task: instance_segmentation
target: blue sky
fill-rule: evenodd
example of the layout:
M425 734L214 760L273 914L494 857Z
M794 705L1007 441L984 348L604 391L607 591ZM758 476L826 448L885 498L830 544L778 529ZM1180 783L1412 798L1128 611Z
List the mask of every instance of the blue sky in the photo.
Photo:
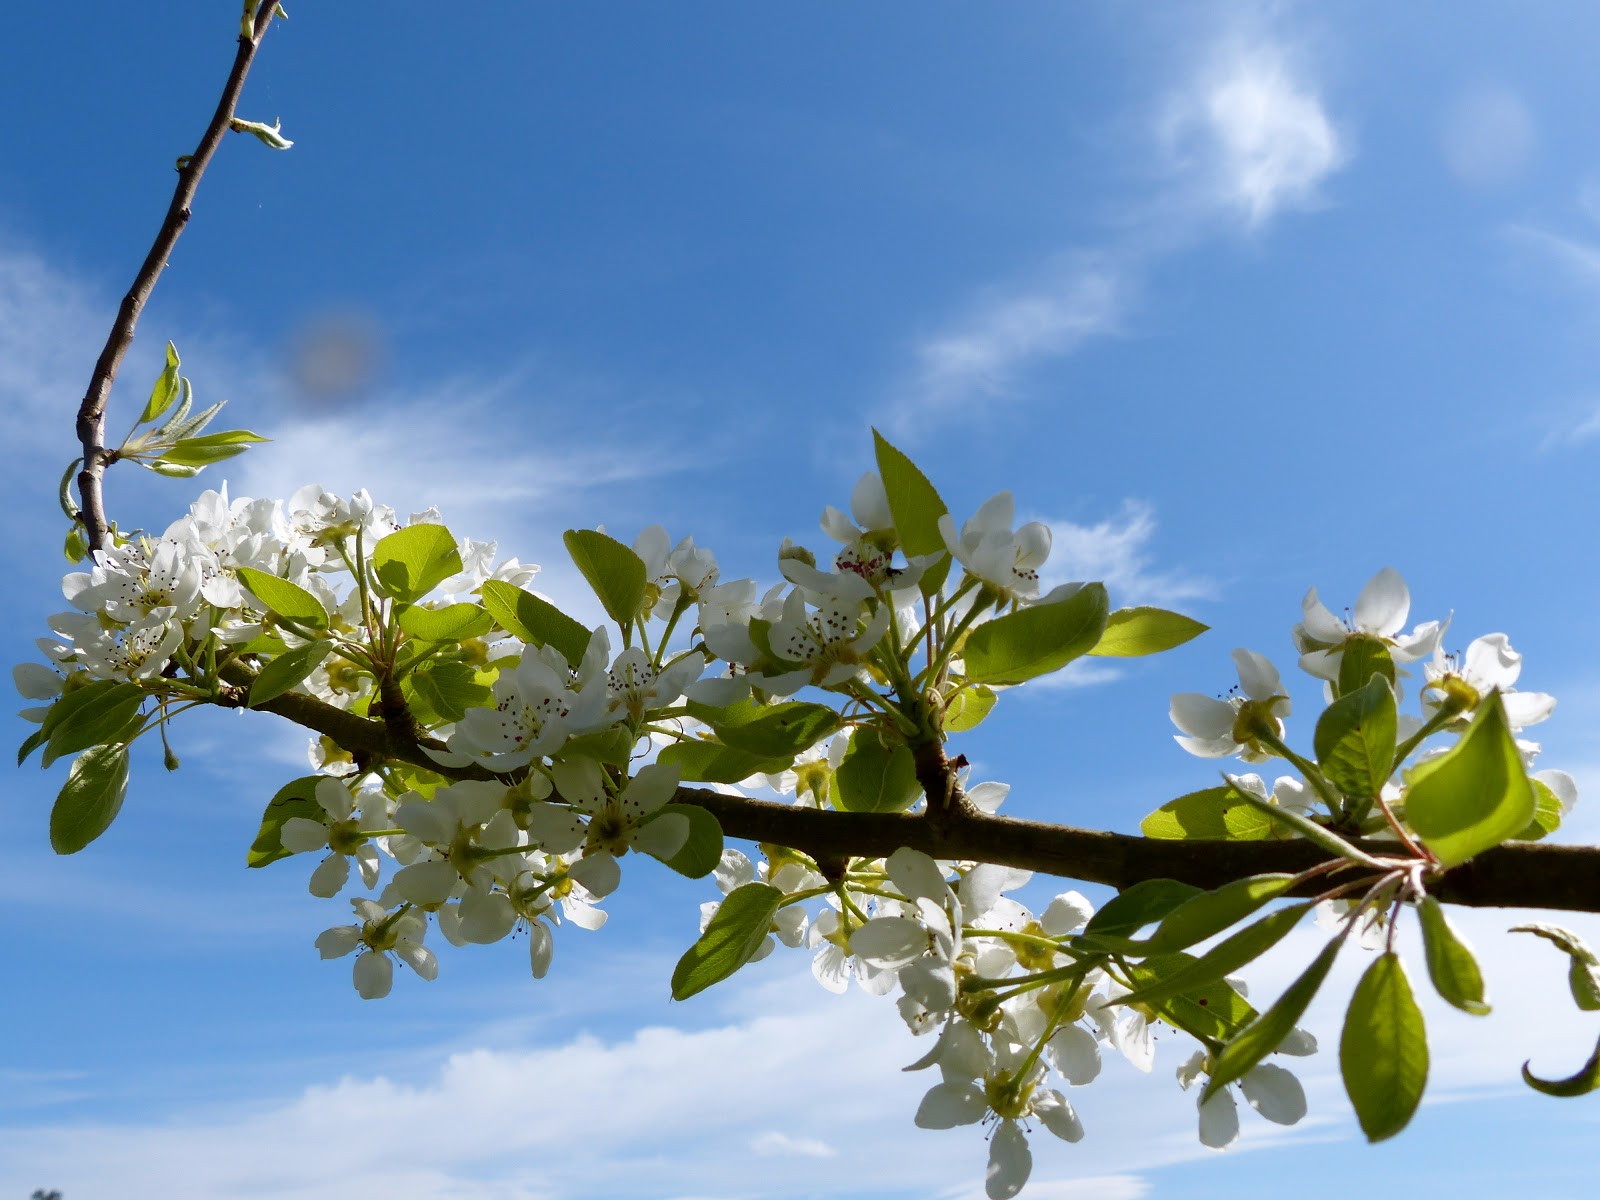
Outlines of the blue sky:
M129 422L171 337L200 393L275 442L218 471L236 495L282 495L312 479L411 509L438 504L452 528L543 565L542 590L584 611L559 533L596 522L625 537L655 521L716 549L725 575L771 579L782 536L821 542L814 520L871 465L870 424L892 433L963 516L1002 486L1057 533L1051 579L1106 578L1116 602L1182 607L1214 630L1178 652L1015 695L962 747L1020 815L1121 829L1213 775L1169 741L1168 694L1227 688L1237 644L1292 665L1288 632L1312 583L1337 610L1383 565L1406 574L1419 620L1454 613L1451 645L1502 629L1526 655L1525 685L1560 696L1541 762L1600 784L1591 515L1600 510L1600 157L1599 25L1585 5L1406 4L675 6L300 6L269 37L241 110L296 139L287 155L235 138L213 168L124 373L111 426ZM268 719L211 713L179 731L177 776L147 760L112 833L72 860L49 853L45 817L59 779L28 767L9 788L0 1036L0 1194L141 1197L916 1197L981 1195L980 1133L916 1131L910 1119L926 1083L898 1069L922 1053L887 1003L820 993L799 955L778 956L690 1003L668 1004L666 980L709 887L634 870L599 934L563 928L551 978L531 981L520 943L446 954L435 984L404 976L388 1001L364 1004L310 942L343 915L307 894L299 863L246 873L242 858L267 797L303 767L303 738ZM112 312L166 205L172 159L192 148L231 56L232 7L184 1L140 9L87 0L9 14L0 161L0 414L14 555L0 592L11 659L24 659L60 600L55 482L73 450L71 416ZM1492 912L1466 914L1498 1007L1486 1024L1430 1008L1435 1078L1417 1124L1393 1144L1364 1148L1336 1081L1337 996L1321 1012L1324 1053L1301 1064L1314 1114L1289 1132L1248 1118L1240 1146L1219 1156L1195 1143L1193 1103L1171 1080L1188 1048L1165 1041L1150 1079L1119 1063L1072 1099L1090 1132L1080 1146L1036 1145L1036 1200L1254 1194L1291 1176L1304 1197L1343 1196L1373 1172L1426 1189L1585 1195L1597 1109L1527 1093L1515 1069L1570 1070L1593 1044L1594 1018L1566 1011L1559 958ZM108 494L123 523L164 527L198 489L115 470ZM311 387L320 352L358 346L349 388ZM1311 945L1293 942L1256 979L1270 996ZM1591 795L1565 836L1600 841Z

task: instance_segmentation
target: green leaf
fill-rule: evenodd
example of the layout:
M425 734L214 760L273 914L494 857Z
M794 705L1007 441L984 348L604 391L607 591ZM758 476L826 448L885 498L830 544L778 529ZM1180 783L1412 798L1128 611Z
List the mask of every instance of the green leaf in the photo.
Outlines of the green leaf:
M1159 954L1182 950L1225 930L1287 891L1294 882L1294 877L1287 874L1263 874L1232 881L1216 889L1192 896L1165 916L1156 930L1144 944L1144 953Z
M1497 692L1482 702L1470 725L1456 745L1441 756L1419 764L1407 773L1405 808L1407 822L1447 869L1522 832L1536 812L1535 796Z
M1103 584L1089 583L1064 601L1029 606L978 626L967 639L963 653L967 678L975 682L995 684L1017 684L1058 670L1093 648L1104 633L1108 616L1108 598Z
M675 813L682 815L689 821L690 829L687 839L679 851L670 858L661 860L673 870L689 878L702 878L715 870L720 861L724 845L723 834L719 823L709 811L696 805L669 803L664 805L647 819L646 824L664 814Z
M170 340L166 347L165 367L156 382L138 423L143 424L156 420L169 408L178 395L180 358L173 344Z
M524 642L535 646L552 645L573 666L582 661L592 635L590 630L545 600L503 581L490 580L484 583L480 591L486 609L504 629Z
M1486 1002L1484 984L1478 965L1470 949L1450 925L1439 902L1433 896L1426 896L1419 907L1420 923L1424 941L1425 955L1430 978L1438 994L1454 1007L1474 1015L1486 1015L1491 1009Z
M288 651L272 659L263 666L250 687L249 707L258 708L289 691L305 680L322 662L332 650L333 642L325 640L317 640Z
M1381 1141L1403 1130L1418 1108L1427 1080L1429 1057L1424 1023L1398 954L1384 953L1369 966L1352 996L1340 1041L1340 1064L1346 1090L1369 1142Z
M88 543L86 535L80 525L74 523L69 529L63 544L63 552L66 559L73 563L81 562L88 554Z
M469 603L458 603L439 608L428 608L414 605L401 610L397 621L402 631L419 640L439 642L456 642L485 635L493 626L493 619L483 607Z
M1159 981L1115 1000L1115 1004L1154 1003L1181 994L1186 994L1222 981L1259 957L1284 937L1314 905L1306 903L1286 907L1268 914L1218 943L1205 953Z
M569 530L564 536L564 542L575 564L593 589L608 614L623 628L629 628L642 606L647 581L645 564L632 549L607 535L594 530Z
M1373 677L1360 689L1343 694L1326 708L1317 724L1314 736L1314 749L1324 774L1347 797L1368 798L1377 796L1392 770L1397 731L1397 711L1394 695L1388 682L1379 675Z
M635 737L626 726L614 725L598 731L569 738L561 750L562 757L588 757L604 764L626 767L631 760Z
M927 555L947 549L938 520L949 512L947 507L925 475L911 460L874 429L873 433L876 462L903 550L909 556Z
M132 721L145 695L144 690L135 683L109 680L97 680L63 695L49 710L39 731L45 737L45 749L41 765L47 768L61 757L111 741Z
M911 749L900 741L888 742L875 730L863 727L852 734L839 766L832 776L830 795L836 809L850 812L889 813L906 811L922 794Z
M104 833L118 814L126 793L129 767L126 745L112 744L95 746L85 751L72 763L67 780L58 794L50 816L50 843L56 853L64 855L78 852Z
M302 625L318 629L327 628L328 615L321 601L312 593L288 580L247 567L239 567L237 573L240 581L259 601L263 606L275 614Z
M711 724L719 739L728 746L767 758L794 757L837 731L843 725L839 714L826 705L795 701L766 705L748 701L720 709L691 703L690 711L696 717Z
M743 885L727 895L698 941L683 955L674 970L671 983L673 999L683 1000L729 977L752 958L762 945L785 894L779 889L763 883L753 882Z
M1171 879L1151 879L1138 882L1122 890L1095 913L1082 931L1085 936L1104 935L1112 937L1129 937L1147 925L1160 920L1182 904L1201 893L1201 889Z
M1561 801L1554 791L1540 779L1529 777L1535 794L1535 813L1529 824L1514 840L1527 841L1538 841L1559 828L1563 820L1564 815Z
M1156 654L1186 643L1210 628L1184 615L1154 607L1131 607L1110 612L1101 640L1087 653L1094 656L1132 657Z
M1162 1020L1199 1038L1224 1041L1238 1034L1258 1014L1228 982L1218 981L1190 986L1151 1005ZM1198 960L1184 952L1156 956L1139 963L1128 963L1129 980L1140 990L1152 989L1193 969Z
M1346 639L1340 659L1338 690L1340 697L1362 690L1375 676L1380 677L1392 687L1396 679L1396 671L1390 651L1382 640L1368 635L1357 635Z
M791 765L793 759L764 757L709 741L694 740L674 744L663 749L658 756L659 763L677 765L680 769L680 778L685 781L735 783L753 774L782 772Z
M1273 836L1274 824L1267 814L1244 801L1233 787L1216 787L1202 790L1174 799L1146 817L1140 825L1145 837L1170 840L1265 840Z
M199 468L233 457L244 452L250 444L265 442L269 440L246 430L234 430L178 440L162 457L165 462Z
M1587 1011L1600 1010L1600 959L1579 936L1563 928L1545 924L1528 924L1512 927L1511 932L1528 932L1551 942L1570 957L1569 986L1575 1002L1580 1009Z
M247 865L253 869L292 856L281 844L281 829L288 819L297 817L326 823L327 813L315 798L316 786L327 776L314 775L294 779L280 788L265 808L260 829L248 852Z
M135 459L138 464L164 477L175 478L193 478L198 475L200 468L186 465L169 463L162 459L151 460Z
M1214 1056L1210 1076L1202 1095L1201 1103L1228 1084L1240 1078L1278 1048L1291 1033L1325 979L1344 941L1342 934L1330 942L1272 1006L1249 1023Z
M1542 1093L1556 1097L1573 1097L1586 1094L1600 1088L1600 1042L1587 1062L1576 1074L1563 1079L1547 1080L1534 1076L1530 1070L1531 1060L1523 1065L1522 1077L1529 1086Z
M48 740L48 734L41 728L36 730L20 745L17 756L17 764L20 768L30 754Z
M962 688L950 700L945 709L942 723L945 731L952 733L969 731L979 725L993 709L997 701L997 693L982 684Z
M441 662L417 671L408 677L408 682L441 720L453 723L461 721L468 709L488 704L492 697L492 690L477 681L477 670L467 663Z
M413 603L421 599L446 579L461 572L462 565L455 538L445 526L433 523L421 523L406 527L384 537L373 548L369 562L378 581L388 595L402 602Z
M903 551L909 557L944 553L949 554L939 525L939 519L948 513L947 507L932 484L915 464L874 429L873 434L876 461ZM947 558L925 573L920 583L924 595L931 595L941 587L948 572L951 561Z

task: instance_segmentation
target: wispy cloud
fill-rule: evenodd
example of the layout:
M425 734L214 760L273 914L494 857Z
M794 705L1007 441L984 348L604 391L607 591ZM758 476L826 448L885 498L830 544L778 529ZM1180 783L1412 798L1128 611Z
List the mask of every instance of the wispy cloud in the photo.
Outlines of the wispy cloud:
M1600 246L1575 237L1561 235L1533 225L1514 223L1507 227L1507 235L1539 256L1544 262L1559 269L1570 282L1590 288L1600 285Z
M993 288L978 299L965 319L947 331L933 336L916 348L921 368L911 386L914 397L894 406L887 423L901 437L928 423L951 415L976 396L997 397L1011 390L1019 373L1036 361L1069 354L1088 339L1114 332L1129 306L1134 283L1125 266L1107 257L1073 256L1057 264L1043 279L1021 287Z
M969 404L1015 398L1031 369L1073 353L1093 339L1124 333L1156 264L1222 229L1260 230L1281 212L1321 207L1325 182L1353 157L1349 139L1331 117L1303 57L1270 31L1229 28L1216 36L1197 64L1190 58L1150 120L1149 143L1155 189L1118 206L1120 228L1101 244L1055 255L1048 269L985 287L946 326L918 340L912 348L914 366L880 413L879 421L906 438L968 410Z
M1215 596L1215 581L1177 569L1155 569L1151 544L1158 528L1153 508L1143 501L1127 500L1116 515L1087 526L1064 518L1045 520L1053 535L1051 554L1041 580L1046 588L1071 580L1095 580L1105 582L1117 605L1157 604L1170 605Z

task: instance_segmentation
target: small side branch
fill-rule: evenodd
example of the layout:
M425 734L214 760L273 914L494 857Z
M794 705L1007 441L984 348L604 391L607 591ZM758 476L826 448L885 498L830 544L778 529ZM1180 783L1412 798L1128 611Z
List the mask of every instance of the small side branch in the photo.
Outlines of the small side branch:
M214 114L194 153L181 162L174 194L159 231L118 312L78 410L76 430L84 462L76 480L82 508L79 515L91 550L105 546L109 530L103 496L103 477L112 455L104 443L106 410L112 386L133 338L137 321L191 214L190 208L200 180L229 127L246 78L262 37L278 9L278 0L265 0L256 12L249 37L241 31L235 60Z

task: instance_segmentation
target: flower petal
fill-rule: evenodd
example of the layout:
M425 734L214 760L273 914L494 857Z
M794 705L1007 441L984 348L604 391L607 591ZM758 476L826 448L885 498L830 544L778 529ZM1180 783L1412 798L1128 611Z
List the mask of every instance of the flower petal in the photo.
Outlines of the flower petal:
M1385 567L1362 588L1354 605L1353 620L1358 630L1391 639L1402 629L1409 613L1410 599L1408 588L1398 571L1391 567Z

